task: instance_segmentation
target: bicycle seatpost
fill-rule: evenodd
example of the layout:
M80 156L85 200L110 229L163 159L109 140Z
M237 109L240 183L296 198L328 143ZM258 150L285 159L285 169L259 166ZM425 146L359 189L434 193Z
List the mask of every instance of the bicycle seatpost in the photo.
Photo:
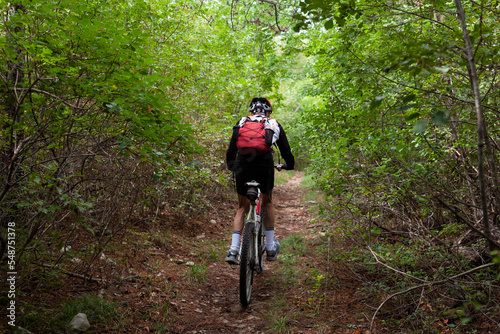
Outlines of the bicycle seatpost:
M254 204L258 197L258 189L259 183L255 182L248 182L247 185L247 193L246 195L249 200Z

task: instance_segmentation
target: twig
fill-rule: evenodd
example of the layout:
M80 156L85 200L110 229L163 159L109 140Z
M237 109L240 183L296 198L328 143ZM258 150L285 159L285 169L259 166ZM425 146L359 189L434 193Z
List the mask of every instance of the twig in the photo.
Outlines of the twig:
M407 276L412 278L418 281L426 283L429 283L429 281L425 280L419 278L401 271L391 267L388 265L380 261L376 253L368 246L368 249L375 259L376 261L375 265L376 264L380 264L385 267L404 276Z
M386 302L391 299L399 295L405 294L410 291L422 288L429 287L446 283L459 277L487 268L498 265L495 263L487 263L489 264L482 265L472 269L456 275L446 278L442 280L433 282L429 282L412 287L407 289L403 291L398 292L391 295L382 302L376 310L372 317L370 325L370 330L372 330L374 321L377 314ZM396 269L386 266L391 269L394 270ZM412 275L404 274L410 276Z
M322 227L326 225L324 224L319 224L317 225L312 225L307 227L307 229L311 229L319 227Z
M140 278L140 276L138 275L135 275L131 276L120 279L118 283L117 282L117 286L120 286L127 281L134 282L134 281L136 278Z
M338 316L327 322L327 324L329 324L340 318L345 317L346 314L345 313L343 314Z
M291 4L275 2L276 1L264 0L260 0L258 1L263 2L271 4L276 6L276 5L292 7L299 8L301 7L296 5Z
M58 267L58 266L46 264L40 264L40 266L53 269L57 269L63 273L70 277L79 278L83 280L87 280L100 283L110 283L110 282L104 279L99 278L95 278L75 273L67 271Z
M71 103L65 101L60 97L49 92L33 88L26 89L24 88L18 88L15 90L26 91L31 91L45 95L51 97L60 101L64 104L71 108L75 109L86 110L86 108L81 108L71 104Z

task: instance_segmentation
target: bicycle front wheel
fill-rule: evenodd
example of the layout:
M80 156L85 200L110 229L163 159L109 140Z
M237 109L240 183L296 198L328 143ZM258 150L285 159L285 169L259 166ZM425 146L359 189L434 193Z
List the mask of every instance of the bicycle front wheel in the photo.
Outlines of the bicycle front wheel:
M240 300L241 304L245 307L249 305L251 299L253 279L254 275L254 267L256 255L255 244L255 236L254 232L255 224L251 223L245 224L242 242L240 258L240 280L239 284L240 296Z

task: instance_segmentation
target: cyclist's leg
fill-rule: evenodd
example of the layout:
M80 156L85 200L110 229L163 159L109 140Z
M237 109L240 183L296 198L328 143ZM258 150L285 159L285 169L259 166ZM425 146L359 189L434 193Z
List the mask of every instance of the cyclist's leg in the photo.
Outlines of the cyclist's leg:
M264 224L267 229L274 229L275 219L274 207L272 197L272 193L274 186L274 169L272 165L263 174L265 175L260 182L261 182L261 190L263 194L263 204L265 215Z
M275 221L274 206L272 200L272 190L270 190L268 195L264 194L263 195L263 204L265 215L264 224L266 228L274 228Z
M241 234L244 224L245 214L248 212L250 204L249 200L245 196L238 194L238 209L234 218L233 223L233 231L239 231Z
M248 212L250 204L248 199L246 197L246 183L249 177L247 168L240 168L239 172L235 174L236 180L236 188L238 196L238 208L233 220L232 240L231 247L230 251L239 251L239 244L244 224L245 215L247 211Z
M268 260L272 261L276 260L280 245L278 241L274 237L274 229L275 219L274 206L272 200L272 190L270 190L268 195L263 195L263 202L265 213L264 225L265 225L266 242L267 258Z
M244 224L245 215L248 210L250 205L249 201L245 196L238 194L238 209L234 218L233 223L233 228L232 232L231 245L230 249L226 258L226 262L233 264L237 264L237 257Z

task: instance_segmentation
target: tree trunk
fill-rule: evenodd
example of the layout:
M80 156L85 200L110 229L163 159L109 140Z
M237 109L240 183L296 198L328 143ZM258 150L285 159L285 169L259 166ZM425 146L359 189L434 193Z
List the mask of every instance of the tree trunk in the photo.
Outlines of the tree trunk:
M489 240L488 240L491 252L495 249L492 239L491 229L489 220L489 216L487 196L487 185L485 177L484 154L485 144L487 137L487 130L485 122L481 100L481 96L473 48L468 31L465 19L465 16L461 0L454 0L457 11L457 17L460 22L466 47L465 49L468 63L469 76L474 96L474 102L477 121L478 145L478 163L479 183L482 214L484 233Z

